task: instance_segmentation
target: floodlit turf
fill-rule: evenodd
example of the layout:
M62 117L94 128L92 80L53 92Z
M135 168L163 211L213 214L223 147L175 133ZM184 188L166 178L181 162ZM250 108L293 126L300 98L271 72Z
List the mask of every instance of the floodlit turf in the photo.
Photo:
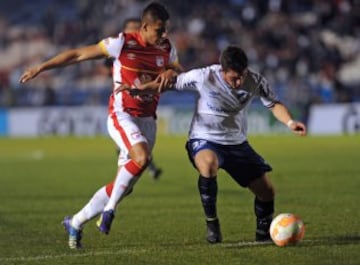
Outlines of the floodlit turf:
M197 190L197 174L188 162L184 147L185 137L171 137L159 136L155 152L155 159L165 172L156 183L145 173L131 196L125 199L118 210L110 235L106 236L97 231L94 220L86 225L83 242L85 248L79 252L67 249L66 236L60 224L63 217L79 210L99 187L112 179L116 169L115 145L107 138L80 138L0 139L0 264L68 264L132 264L176 265L227 264L287 264L321 265L326 264L360 264L360 136L328 137L265 136L251 137L250 141L254 147L275 168L271 176L277 191L276 212L294 212L304 219L306 227L304 241L293 247L279 248L272 244L261 245L253 242L254 234L253 197L248 191L240 188L222 172L219 176L218 210L222 226L224 242L216 245L206 244L204 221Z

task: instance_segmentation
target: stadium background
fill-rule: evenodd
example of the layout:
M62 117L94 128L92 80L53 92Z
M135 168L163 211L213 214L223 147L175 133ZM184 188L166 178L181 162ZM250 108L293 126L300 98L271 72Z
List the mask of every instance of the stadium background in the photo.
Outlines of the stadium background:
M133 195L121 205L111 235L105 236L97 231L94 220L87 225L83 241L85 249L75 252L68 249L66 236L60 223L65 215L76 212L101 185L114 178L116 159L114 144L105 129L107 101L111 88L111 81L101 60L46 72L24 86L17 81L24 68L37 63L65 49L91 44L118 32L126 18L137 16L148 1L111 0L0 0L0 254L0 265L125 264L138 265L231 264L326 265L335 264L360 265L360 213L359 209L360 171L360 121L359 92L360 0L319 0L315 1L247 0L169 0L165 1L172 15L170 34L178 49L181 62L187 69L217 62L220 50L229 43L236 43L244 47L250 58L251 66L265 74L280 96L298 118L308 123L311 136L298 138L290 134L285 126L273 120L270 113L257 102L252 105L249 115L249 139L254 147L274 168L271 177L276 189L276 213L293 212L302 217L306 226L305 238L298 247L280 248L270 244L263 245L254 243L253 197L246 189L240 189L223 171L219 172L218 208L222 223L224 243L209 247L204 239L205 227L196 185L197 173L188 161L184 146L188 124L194 101L194 94L165 93L162 97L159 112L160 133L154 151L155 158L164 173L157 182L145 174L137 185ZM325 136L316 134L339 134ZM62 135L47 137L42 135Z
M244 48L249 56L250 66L264 74L282 99L291 109L297 118L309 124L311 133L344 133L360 131L359 105L355 103L360 100L360 0L300 1L262 0L255 1L239 0L217 1L213 0L177 1L161 1L168 6L171 16L170 36L178 50L180 60L186 69L216 63L221 49L230 44L238 44ZM50 117L30 115L28 109L19 110L24 107L63 106L106 106L112 83L102 60L89 62L59 70L48 71L26 85L19 84L18 79L24 68L37 63L65 49L96 43L101 39L119 32L125 19L129 17L139 17L142 9L149 1L123 0L96 1L92 0L37 0L31 1L13 0L0 2L0 134L17 136L19 130L28 135L21 126L24 118L30 123L41 123L41 119L53 119L54 115L66 120L63 107ZM160 132L168 133L185 133L194 101L194 94L170 92L162 95L160 106L171 106L159 109ZM285 132L255 101L249 121L250 133ZM339 103L348 105L327 105L328 108L316 109L314 121L312 106ZM81 120L86 120L99 128L92 119L81 114ZM340 109L331 114L332 119L327 120L328 110ZM327 123L337 123L337 128L325 128ZM54 134L62 130L65 135L65 129L53 129ZM175 120L180 121L180 126L170 122ZM77 133L72 129L68 129L68 134ZM96 110L94 115L98 116L102 110ZM78 118L70 117L71 123Z

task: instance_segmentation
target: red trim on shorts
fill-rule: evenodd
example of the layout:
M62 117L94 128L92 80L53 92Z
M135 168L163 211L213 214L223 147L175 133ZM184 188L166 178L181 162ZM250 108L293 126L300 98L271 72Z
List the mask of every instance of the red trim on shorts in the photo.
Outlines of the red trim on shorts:
M127 149L130 150L132 146L124 130L121 126L117 119L115 112L111 114L111 118L116 129L119 133Z

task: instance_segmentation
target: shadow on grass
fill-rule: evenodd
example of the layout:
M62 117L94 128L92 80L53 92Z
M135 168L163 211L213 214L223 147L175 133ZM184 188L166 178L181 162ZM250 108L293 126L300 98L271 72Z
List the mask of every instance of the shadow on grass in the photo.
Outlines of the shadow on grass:
M322 246L343 245L360 244L360 235L334 235L336 236L319 237L307 239L303 240L299 246L305 246L303 247L310 246L318 246L316 245Z
M291 247L295 246L298 247L321 246L326 246L345 245L360 244L360 235L336 235L338 236L321 237L306 239L302 240L299 244L286 246ZM238 242L231 242L223 243L222 246L226 248L246 248L259 247L263 247L276 246L271 242L265 242L245 241Z

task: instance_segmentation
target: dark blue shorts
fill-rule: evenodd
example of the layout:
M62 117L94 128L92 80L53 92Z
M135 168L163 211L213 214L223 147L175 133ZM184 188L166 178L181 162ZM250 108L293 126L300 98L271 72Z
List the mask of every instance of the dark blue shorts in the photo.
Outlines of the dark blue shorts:
M201 139L192 139L185 143L189 158L195 168L194 158L197 152L206 149L211 150L216 153L219 163L219 167L225 170L237 183L243 187L247 187L254 179L261 177L264 173L272 170L271 166L258 154L254 151L247 141L238 145L223 145L205 140Z

